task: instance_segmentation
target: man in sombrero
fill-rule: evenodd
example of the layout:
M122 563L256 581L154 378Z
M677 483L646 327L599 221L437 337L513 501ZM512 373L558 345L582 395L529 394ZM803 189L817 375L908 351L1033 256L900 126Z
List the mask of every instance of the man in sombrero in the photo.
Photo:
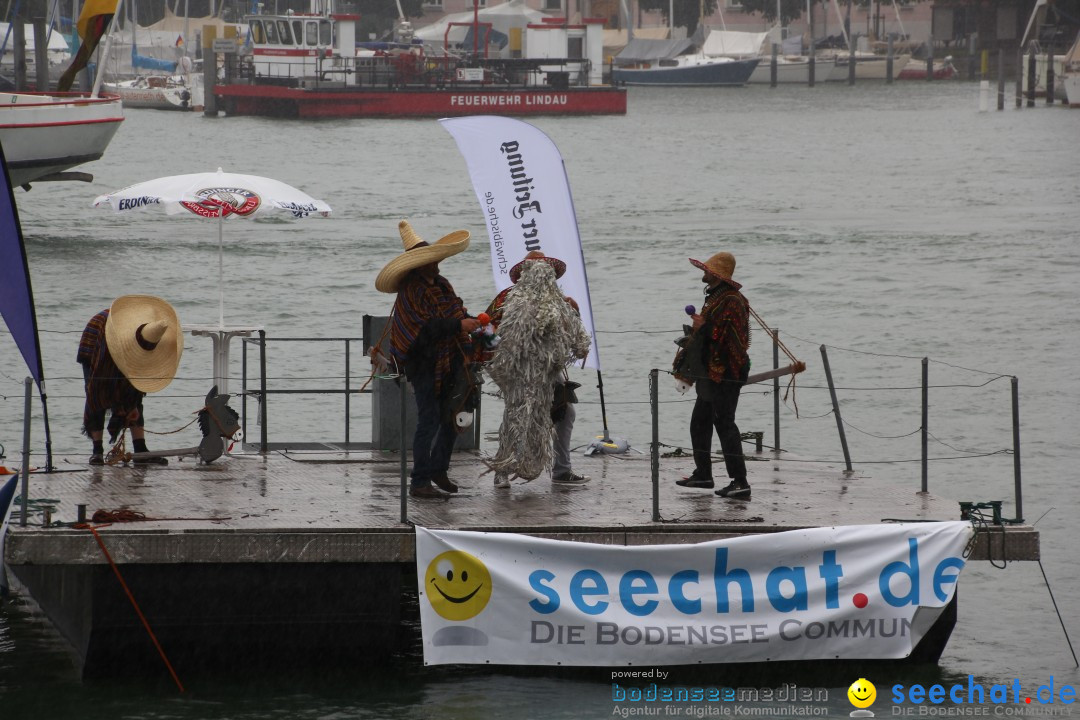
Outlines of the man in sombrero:
M555 431L552 444L553 458L551 478L553 483L564 485L582 485L590 481L589 476L574 472L571 464L570 443L576 415L575 405L577 398L573 391L578 386L567 379L563 370L563 381L553 388L554 395L551 416ZM513 293L526 267L533 262L547 263L554 272L555 279L562 277L566 270L566 263L559 259L547 256L541 251L535 250L528 253L525 258L510 269L509 274L512 285L502 290L492 301L486 311L496 329L502 322L507 300ZM494 488L504 489L512 486L509 475L497 471L494 478ZM572 298L565 295L564 299L576 316L580 313L578 303ZM579 319L576 323L580 336L589 337ZM589 348L586 341L585 352ZM537 312L539 307L531 310Z
M734 420L741 390L749 374L750 363L748 353L750 338L748 302L740 291L742 286L732 278L736 263L732 253L719 252L703 262L690 258L690 263L703 271L701 280L705 285L706 300L699 314L692 314L692 331L687 343L675 354L674 371L675 378L696 386L697 399L691 417L690 430L695 469L690 476L676 481L679 486L710 489L714 487L711 458L712 434L715 428L722 448L729 484L715 492L721 497L746 500L751 496L740 432Z
M404 251L385 266L376 278L376 290L397 294L390 323L390 347L392 358L413 386L417 409L417 424L414 436L410 495L420 498L443 498L458 490L457 485L448 478L449 461L458 432L451 413L444 412L442 407L452 390L455 373L460 371L471 352L470 333L480 328L480 322L469 314L448 280L439 273L439 262L468 248L470 233L464 230L454 231L431 245L419 238L406 220L398 223Z
M183 349L183 334L177 313L169 303L158 297L146 295L127 295L116 299L110 307L94 315L83 331L76 359L83 367L86 398L82 430L94 443L89 465L104 465L103 433L106 413L111 413L109 425L111 443L125 428L131 428L134 453L147 453L144 426L143 399L146 394L164 389L175 376ZM168 464L166 457L135 459L134 464Z

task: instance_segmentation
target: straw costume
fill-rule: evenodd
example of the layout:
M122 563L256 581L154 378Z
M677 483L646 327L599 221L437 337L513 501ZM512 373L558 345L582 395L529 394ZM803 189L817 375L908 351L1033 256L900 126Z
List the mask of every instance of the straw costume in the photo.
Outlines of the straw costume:
M452 409L448 409L457 376L464 372L465 358L472 352L468 331L479 326L479 322L469 317L463 303L447 279L438 273L438 262L466 250L470 234L463 230L452 232L431 245L420 239L407 221L401 220L398 229L405 250L385 266L376 278L376 290L397 294L390 322L390 355L413 386L418 413L413 445L413 468L411 474L411 494L416 497L444 497L431 483L448 492L456 492L458 488L447 476L450 458L457 435Z
M591 339L576 311L566 300L556 282L557 264L533 261L524 263L513 291L506 295L501 305L500 344L486 370L498 386L505 404L503 419L499 432L499 449L487 465L498 474L532 480L551 467L554 430L552 419L552 402L553 386L562 381L567 364L587 356Z
M92 465L104 465L102 437L107 413L111 413L109 428L111 443L127 426L132 429L133 448L136 453L146 452L142 401L145 394L166 388L175 376L183 350L183 335L177 312L164 299L147 295L127 295L116 299L111 306L92 317L82 334L76 359L83 367L86 399L83 420L83 432L93 441ZM149 458L138 463L168 464L166 458Z

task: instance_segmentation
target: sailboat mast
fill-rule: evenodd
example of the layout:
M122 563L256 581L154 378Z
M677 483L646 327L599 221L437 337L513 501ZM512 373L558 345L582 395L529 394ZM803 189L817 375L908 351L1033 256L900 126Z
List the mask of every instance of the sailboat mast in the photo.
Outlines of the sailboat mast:
M107 32L105 44L99 56L99 60L95 80L92 91L91 97L98 97L103 80L104 70L109 58L113 36L115 32L122 10L123 0L118 0L117 6L114 12Z

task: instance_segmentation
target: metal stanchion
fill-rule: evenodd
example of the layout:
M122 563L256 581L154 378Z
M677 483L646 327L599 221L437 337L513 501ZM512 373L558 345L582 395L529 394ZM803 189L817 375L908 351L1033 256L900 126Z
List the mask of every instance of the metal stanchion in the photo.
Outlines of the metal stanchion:
M659 429L658 406L658 370L654 368L650 372L650 400L652 416L651 468L652 482L652 522L660 522L659 503Z
M853 472L845 433L836 395L835 388L827 356L827 351L825 345L821 345L820 350L823 361L823 367L825 371L830 393L833 409L841 442L847 472Z

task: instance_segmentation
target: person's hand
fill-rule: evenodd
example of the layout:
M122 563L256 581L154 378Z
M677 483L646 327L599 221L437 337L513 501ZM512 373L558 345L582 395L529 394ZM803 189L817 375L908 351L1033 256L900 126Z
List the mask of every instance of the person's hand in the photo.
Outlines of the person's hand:
M565 299L568 304L576 311L574 312L581 312L578 304L572 297L566 296Z
M704 323L705 322L703 318L700 314L692 314L691 317L693 330L695 331L699 330Z
M466 333L471 333L477 330L481 327L480 321L475 318L468 318L468 317L461 320L461 330Z

